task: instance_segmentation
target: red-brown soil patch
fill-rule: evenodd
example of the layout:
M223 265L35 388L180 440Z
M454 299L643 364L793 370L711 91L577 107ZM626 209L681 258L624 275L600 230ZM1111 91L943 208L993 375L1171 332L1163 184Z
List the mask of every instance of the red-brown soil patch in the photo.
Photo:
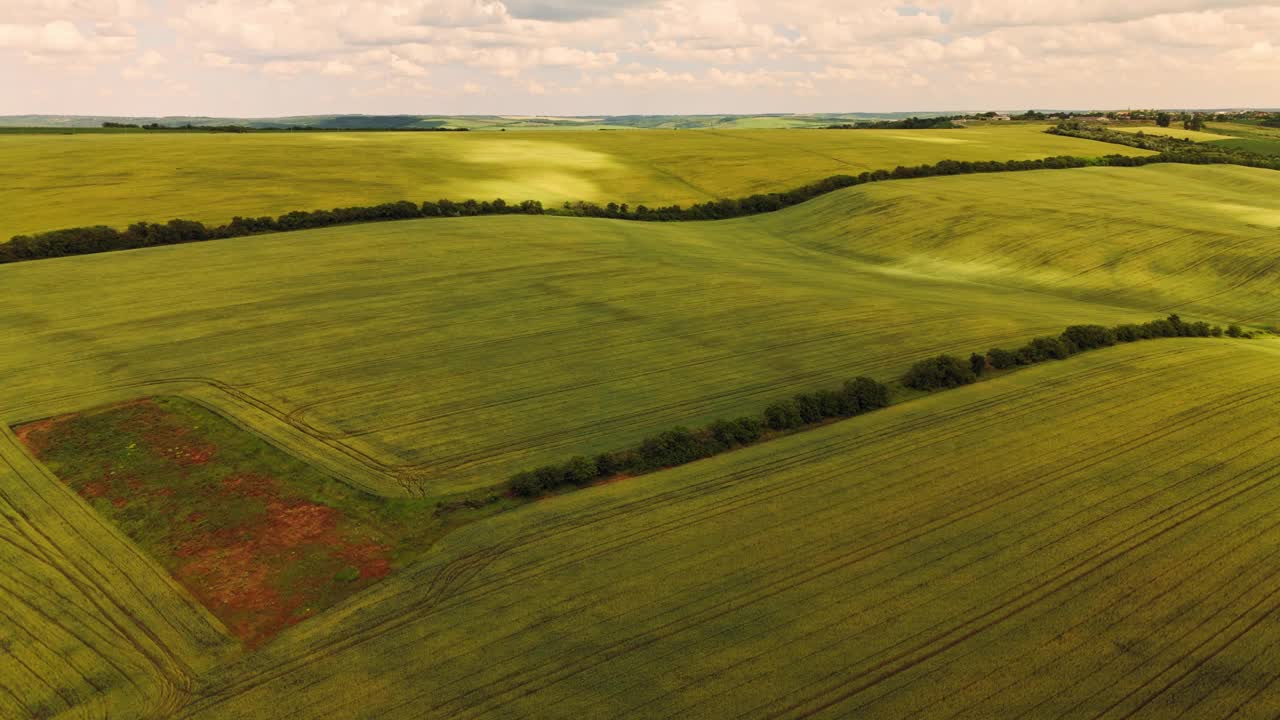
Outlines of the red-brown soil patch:
M38 457L48 449L51 432L59 423L62 419L69 416L61 416L42 420L30 423L14 428L15 436L34 454Z
M346 546L337 552L338 557L342 558L349 565L356 568L359 572L360 579L377 579L386 576L392 569L386 546L375 543L366 543Z
M17 436L99 512L122 523L133 539L153 555L248 648L257 648L280 632L389 574L393 570L391 543L367 519L378 517L375 501L331 488L317 493L328 479L199 407L170 398L141 400L91 413L53 418L16 428ZM275 468L293 468L288 474L275 472ZM342 508L364 508L352 514ZM334 500L317 501L313 495Z

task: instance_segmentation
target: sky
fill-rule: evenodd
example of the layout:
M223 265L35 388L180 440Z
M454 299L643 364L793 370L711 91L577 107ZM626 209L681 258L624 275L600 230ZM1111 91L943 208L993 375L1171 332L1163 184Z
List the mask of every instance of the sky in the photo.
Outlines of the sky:
M583 115L968 110L1271 107L1280 106L1280 3L1222 0L835 0L0 0L0 114L275 116L340 113L401 114Z

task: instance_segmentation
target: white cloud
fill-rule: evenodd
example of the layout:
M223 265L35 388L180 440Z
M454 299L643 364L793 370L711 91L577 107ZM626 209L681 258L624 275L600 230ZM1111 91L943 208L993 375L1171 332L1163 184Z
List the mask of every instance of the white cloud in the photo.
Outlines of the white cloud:
M436 91L459 102L452 110L582 112L671 112L797 109L796 96L824 99L822 109L965 108L1052 104L1056 106L1139 105L1180 97L1179 105L1211 104L1217 98L1272 104L1280 23L1280 0L1081 0L1049 4L1040 0L792 0L786 4L763 0L205 0L159 3L136 0L0 0L0 62L29 62L39 72L19 80L24 91L0 102L17 107L63 75L109 75L118 81L181 79L191 92L236 84L236 102L256 92L258 106L290 114L288 87L307 98L402 98L405 107ZM582 105L557 105L587 87ZM547 104L523 107L530 97Z

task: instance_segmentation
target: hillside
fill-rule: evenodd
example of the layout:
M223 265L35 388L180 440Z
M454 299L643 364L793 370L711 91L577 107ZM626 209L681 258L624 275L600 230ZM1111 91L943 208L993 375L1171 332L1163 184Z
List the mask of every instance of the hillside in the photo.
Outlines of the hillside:
M0 307L0 320L25 338L0 350L0 422L28 421L157 392L189 391L354 482L383 493L401 493L396 479L408 473L425 475L434 494L491 485L515 471L572 454L617 449L658 430L756 411L773 400L841 382L858 373L891 380L921 356L1007 345L1075 323L1144 320L1169 310L1214 320L1275 321L1268 309L1279 304L1265 251L1275 229L1253 223L1256 205L1279 180L1267 171L1217 168L1156 168L1065 171L908 181L852 189L773 215L716 223L653 224L557 217L487 217L353 226L20 264L0 269L19 302ZM1020 225L1015 217L1030 206L1053 220ZM1168 190L1175 185L1197 194L1196 203Z
M299 626L269 647L206 678L183 718L323 717L341 711L385 718L758 717L960 718L1081 716L1170 717L1268 716L1276 711L1274 655L1278 646L1276 548L1280 541L1277 438L1267 427L1280 407L1276 346L1271 342L1165 341L1108 350L941 395L651 477L563 497L467 529L445 541L435 556L335 612Z
M1280 325L1280 270L1275 251L1280 235L1280 173L1227 166L1162 165L1139 169L1111 168L939 178L867 186L807 203L803 212L758 218L759 226L811 249L909 272L973 280L1119 306L1175 310L1248 323Z
M162 222L176 217L219 223L232 218L404 200L475 199L537 200L554 205L577 200L663 205L786 190L827 176L939 161L1033 159L1056 155L1148 154L1141 150L1042 133L1043 125L942 130L785 131L771 130L610 132L575 130L541 133L460 133L168 134L0 135L0 240L16 234L87 225L123 226L141 220Z

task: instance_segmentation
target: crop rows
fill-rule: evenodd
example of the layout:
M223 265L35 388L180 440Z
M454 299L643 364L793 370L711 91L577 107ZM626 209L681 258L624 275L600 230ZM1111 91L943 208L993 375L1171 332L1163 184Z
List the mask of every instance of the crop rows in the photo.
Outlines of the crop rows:
M190 717L256 717L283 708L300 717L357 709L387 717L486 717L497 715L648 717L1128 717L1218 717L1228 705L1202 699L1220 695L1247 710L1265 709L1266 693L1251 694L1275 678L1250 659L1275 653L1280 637L1266 620L1280 605L1275 509L1280 500L1280 434L1254 431L1280 404L1272 350L1169 340L1169 344L1118 348L904 406L594 493L560 498L447 541L436 570L446 591L420 594L428 569L392 580L330 623L302 627L260 653L215 672L186 713ZM1208 364L1222 372L1207 380L1194 369ZM400 661L415 656L431 659L422 667Z
M0 715L7 717L49 716L73 708L91 718L171 710L184 703L198 673L229 654L230 647L216 623L151 560L59 483L32 463L10 433L0 431L0 543L0 614L4 652L0 657Z
M5 275L16 292L45 300L0 308L0 320L28 330L27 341L0 354L6 421L20 422L145 394L161 384L210 386L201 397L269 437L284 432L290 448L379 493L401 492L394 478L403 473L423 474L437 495L494 484L517 469L630 445L659 429L757 412L770 402L864 374L890 381L920 357L1006 345L1074 323L1148 320L1154 307L1106 305L1114 298L1061 295L884 270L864 258L821 252L803 215L787 211L788 224L774 227L758 219L690 226L641 226L574 218L485 218L330 229L224 242L219 247L183 246L14 266ZM1225 278L1216 301L1225 315L1240 297ZM1187 229L1173 226L1148 234L1181 243ZM1090 234L1067 227L1060 241L1065 248ZM841 207L854 216L861 196L849 194ZM1131 170L1159 179L1155 169ZM1171 307L1162 296L1149 306Z
M178 217L220 224L237 215L255 217L305 209L343 207L405 200L474 199L538 200L556 206L567 201L625 202L653 207L780 191L836 174L850 174L943 160L1028 160L1063 155L1096 157L1112 153L1149 154L1145 151L1043 133L1044 125L928 131L929 139L947 142L921 142L909 132L872 130L853 133L738 131L611 133L594 132L421 134L355 133L329 134L0 136L0 241L15 235L69 227L99 225L122 227L140 221L162 222Z

